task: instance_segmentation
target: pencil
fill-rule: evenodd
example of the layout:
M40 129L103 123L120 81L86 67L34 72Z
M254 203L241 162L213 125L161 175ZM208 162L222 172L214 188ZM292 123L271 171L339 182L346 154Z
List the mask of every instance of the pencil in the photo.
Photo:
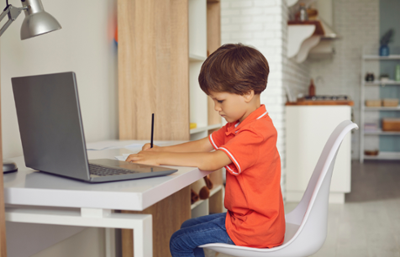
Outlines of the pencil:
M153 148L153 140L154 126L154 113L152 113L152 119L151 134L151 148Z

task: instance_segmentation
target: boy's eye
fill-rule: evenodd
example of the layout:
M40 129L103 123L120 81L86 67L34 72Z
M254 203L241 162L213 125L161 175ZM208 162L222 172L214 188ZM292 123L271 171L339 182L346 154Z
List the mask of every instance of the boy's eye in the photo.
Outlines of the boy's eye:
M217 100L218 103L222 103L224 101L222 100Z

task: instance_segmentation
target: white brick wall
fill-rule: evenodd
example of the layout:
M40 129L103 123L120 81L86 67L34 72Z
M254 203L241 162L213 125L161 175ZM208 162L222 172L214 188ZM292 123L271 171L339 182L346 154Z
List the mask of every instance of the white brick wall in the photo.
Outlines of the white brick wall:
M288 9L286 5L286 1L280 0L221 0L221 22L222 44L238 42L256 47L265 56L269 63L270 69L270 73L267 88L261 95L261 102L265 104L274 123L278 132L278 139L277 146L281 156L282 164L282 188L284 194L285 160L285 104L286 100L284 86L288 85L294 89L295 93L302 92L309 82L309 67L308 63L300 65L291 60L288 60L286 56Z
M318 61L314 61L310 63L312 78L321 77L316 80L316 90L317 94L341 94L350 96L354 101L354 121L361 126L364 124L359 124L360 118L360 95L361 73L361 56L363 51L370 54L377 54L379 43L379 0L335 0L333 3L333 26L336 31L342 38L334 42L336 53L332 59L326 59ZM355 131L352 137L352 159L359 159L359 131ZM369 137L366 146L372 148L378 146L377 137ZM376 76L379 72L379 66L376 61L375 64L368 66L367 70L374 72ZM379 95L378 87L376 87L366 94L374 98L373 94ZM366 120L374 120L379 118L371 112Z

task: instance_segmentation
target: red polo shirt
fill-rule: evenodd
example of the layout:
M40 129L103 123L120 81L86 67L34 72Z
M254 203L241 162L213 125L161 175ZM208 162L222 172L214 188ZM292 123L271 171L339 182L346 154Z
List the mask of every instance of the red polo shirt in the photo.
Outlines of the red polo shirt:
M240 123L236 122L229 123L209 136L210 141L215 149L224 151L233 162L226 167L226 184L224 205L227 210L226 225L227 233L236 245L263 248L278 246L283 243L285 230L285 216L280 184L281 176L281 167L280 157L276 147L277 137L277 132L266 110L265 106L261 105L258 109L253 112Z

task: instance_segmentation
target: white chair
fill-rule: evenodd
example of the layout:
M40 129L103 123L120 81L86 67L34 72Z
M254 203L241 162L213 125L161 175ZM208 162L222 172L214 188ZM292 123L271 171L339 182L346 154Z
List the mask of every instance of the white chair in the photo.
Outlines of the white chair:
M341 143L348 132L354 129L359 129L356 124L348 120L339 124L332 133L325 145L311 177L306 190L300 202L292 212L286 214L286 228L284 241L282 245L272 248L254 248L238 246L220 243L200 245L199 247L234 256L251 257L264 257L269 256L284 257L308 256L317 252L324 243L327 233L328 203L331 178L337 153Z

